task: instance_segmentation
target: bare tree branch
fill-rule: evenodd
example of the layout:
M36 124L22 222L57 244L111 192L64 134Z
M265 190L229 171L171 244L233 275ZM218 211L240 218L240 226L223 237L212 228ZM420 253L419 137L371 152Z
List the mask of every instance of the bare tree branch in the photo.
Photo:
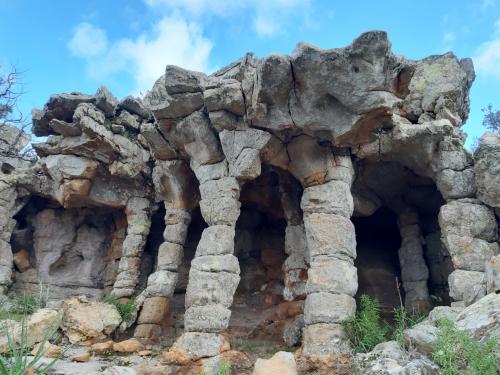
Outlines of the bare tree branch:
M24 72L19 71L15 66L5 72L0 65L0 128L5 127L1 133L6 133L8 126L12 126L18 129L18 132L10 130L11 136L0 140L1 145L0 150L1 155L9 157L16 157L31 160L35 157L32 148L26 145L27 141L28 127L31 125L29 120L18 107L18 102L24 93L22 79Z

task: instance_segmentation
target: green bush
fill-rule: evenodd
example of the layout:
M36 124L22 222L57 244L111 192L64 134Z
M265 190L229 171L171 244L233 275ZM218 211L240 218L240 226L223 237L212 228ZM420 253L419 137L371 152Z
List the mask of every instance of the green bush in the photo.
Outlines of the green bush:
M498 375L500 368L495 353L498 344L495 339L491 338L483 343L479 342L473 338L465 331L458 330L451 321L445 319L438 321L439 332L436 340L433 346L433 352L432 354L433 360L440 366L442 375L460 375L464 374L471 375Z
M373 299L363 293L360 299L360 305L354 317L348 320L343 323L344 328L356 352L369 352L378 344L387 340L389 328L381 323L380 312L380 305L377 299Z
M125 322L129 322L133 319L136 308L136 303L134 299L131 299L126 302L119 300L115 295L111 294L102 298L102 302L108 303L114 305L119 313L121 317Z

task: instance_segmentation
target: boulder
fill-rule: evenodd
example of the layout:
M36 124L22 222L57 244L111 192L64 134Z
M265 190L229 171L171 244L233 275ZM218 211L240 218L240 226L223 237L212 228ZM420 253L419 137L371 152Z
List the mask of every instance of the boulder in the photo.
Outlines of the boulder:
M64 308L62 325L62 329L71 343L90 343L105 339L117 329L122 320L119 313L113 305L101 302L84 303L75 298L66 302Z

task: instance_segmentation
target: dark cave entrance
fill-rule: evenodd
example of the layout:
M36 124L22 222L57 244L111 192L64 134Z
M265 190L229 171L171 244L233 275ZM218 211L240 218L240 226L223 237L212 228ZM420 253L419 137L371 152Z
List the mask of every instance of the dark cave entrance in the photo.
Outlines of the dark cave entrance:
M393 308L400 305L400 297L398 291L397 282L401 283L401 272L398 253L401 243L401 239L397 222L397 216L390 210L386 208L380 208L373 215L366 217L353 217L352 221L355 225L357 245L357 258L355 262L358 272L358 285L357 300L363 293L380 301L382 317L386 319L392 319ZM401 298L404 302L404 290L400 287Z
M280 184L280 176L283 172L267 166L263 166L262 174L256 179L248 182L243 186L240 194L241 212L236 225L235 248L235 254L238 258L240 266L240 282L234 298L228 332L235 340L258 342L273 342L278 345L283 343L283 330L288 318L279 314L280 308L285 302L283 298L284 280L283 264L286 258L285 247L285 230L287 225L281 201Z

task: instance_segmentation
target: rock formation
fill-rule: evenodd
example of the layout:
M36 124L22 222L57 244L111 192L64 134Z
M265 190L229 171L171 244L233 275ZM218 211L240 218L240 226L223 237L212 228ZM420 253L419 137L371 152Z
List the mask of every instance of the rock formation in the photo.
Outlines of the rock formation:
M459 59L451 53L413 61L393 53L385 32L365 32L346 48L324 49L300 43L290 56L275 54L260 59L250 54L209 76L170 65L143 99L127 97L119 101L103 86L93 95L74 93L52 95L42 110L33 110L33 134L47 139L33 145L40 159L29 166L0 159L0 292L32 290L39 281L50 286L55 300L82 294L92 297L112 293L121 298L137 297L138 312L135 338L155 341L175 325L184 329L165 358L168 363L181 364L200 359L216 357L230 348L226 335L243 330L302 346L296 355L299 372L342 371L350 366L350 349L340 323L355 314L357 290L372 290L387 308L392 308L399 293L410 310L428 311L434 304L470 305L489 292L498 292L500 285L498 232L500 143L498 135L485 135L473 157L464 147L465 138L460 128L467 118L474 72L471 59ZM356 244L363 237L380 239L380 246ZM365 221L384 211L375 222ZM377 232L392 226L396 231Z

